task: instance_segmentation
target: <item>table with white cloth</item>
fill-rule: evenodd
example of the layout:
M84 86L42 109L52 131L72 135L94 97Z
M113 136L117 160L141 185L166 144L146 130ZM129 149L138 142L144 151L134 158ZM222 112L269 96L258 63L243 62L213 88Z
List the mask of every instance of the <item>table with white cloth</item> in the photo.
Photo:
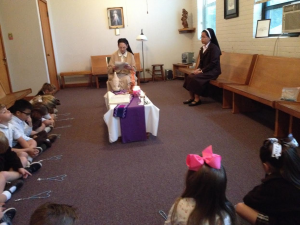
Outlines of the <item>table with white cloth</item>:
M109 105L108 103L107 94L105 94L104 97L106 106L108 111L104 114L104 120L107 125L109 134L109 142L112 143L118 140L118 138L122 136L121 131L120 123L120 119L119 117L115 117L113 116L114 112L114 108L118 105ZM146 133L150 133L154 136L157 136L158 127L159 123L159 113L160 109L155 106L146 95L145 102L147 102L148 103L144 105L145 115Z

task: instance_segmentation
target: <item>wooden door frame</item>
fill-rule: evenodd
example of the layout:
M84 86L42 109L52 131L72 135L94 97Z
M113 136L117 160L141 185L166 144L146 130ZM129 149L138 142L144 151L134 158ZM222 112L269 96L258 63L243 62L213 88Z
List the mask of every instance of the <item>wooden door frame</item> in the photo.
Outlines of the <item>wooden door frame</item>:
M51 77L49 72L47 56L46 47L45 45L44 34L41 18L39 3L39 1L40 1L46 4L47 14L48 16L48 5L46 0L37 0L37 2L39 10L39 14L41 25L42 32L43 38L44 50L46 59L47 67L50 82L51 84ZM55 71L57 83L57 91L60 90L60 85L57 72L56 60L55 57L53 45L53 41L51 29L50 25L49 16L47 18L49 26L50 32L49 30L50 36L50 37L52 45L52 53L55 67Z
M3 36L2 34L1 23L0 26L0 35L1 43L4 55L4 56L6 59L5 67L6 69L8 81L9 85L10 93L12 93L12 89L10 77L9 70L7 62L7 58L5 49Z

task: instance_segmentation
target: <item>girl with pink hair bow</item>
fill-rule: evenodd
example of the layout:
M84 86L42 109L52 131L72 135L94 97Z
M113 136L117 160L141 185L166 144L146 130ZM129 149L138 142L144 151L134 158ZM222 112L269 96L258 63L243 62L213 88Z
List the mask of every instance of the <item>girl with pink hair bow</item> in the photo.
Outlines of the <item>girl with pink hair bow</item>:
M186 163L189 169L187 173L185 182L186 186L184 191L180 197L175 202L170 210L167 220L165 221L165 225L232 225L236 224L235 215L235 211L233 205L227 200L225 192L226 192L227 179L225 170L221 163L221 155L213 154L211 145L202 151L202 156L194 154L190 154L187 156Z

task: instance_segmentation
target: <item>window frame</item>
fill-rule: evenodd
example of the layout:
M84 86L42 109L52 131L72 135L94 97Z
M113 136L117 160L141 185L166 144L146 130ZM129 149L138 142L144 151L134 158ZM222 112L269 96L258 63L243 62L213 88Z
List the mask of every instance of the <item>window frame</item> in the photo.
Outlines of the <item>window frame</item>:
M283 6L288 5L294 2L299 2L299 0L292 0L292 1L281 3L269 6L267 6L267 2L263 3L262 4L262 9L261 18L262 20L267 19L271 19L272 22L272 18L266 18L266 15L267 11L280 8L283 8ZM282 33L280 34L269 34L269 37L286 36L292 37L297 36L297 38L300 34L300 33L288 33L282 34Z

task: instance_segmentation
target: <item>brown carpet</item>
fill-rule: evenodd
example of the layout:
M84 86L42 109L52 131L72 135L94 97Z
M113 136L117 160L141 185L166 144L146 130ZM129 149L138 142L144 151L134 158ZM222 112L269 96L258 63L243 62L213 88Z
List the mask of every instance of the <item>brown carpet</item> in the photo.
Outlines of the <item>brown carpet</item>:
M157 212L162 209L167 213L174 201L183 191L185 174L187 170L185 163L187 153L199 153L212 143L214 152L221 155L223 164L227 170L228 182L227 197L235 204L242 200L243 196L255 185L259 183L264 174L258 156L258 150L263 140L273 134L272 129L243 114L233 115L230 110L222 110L221 103L205 97L201 106L191 107L181 104L188 96L186 90L182 88L183 80L163 82L153 82L142 84L142 88L160 110L160 123L157 137L151 136L148 141L125 144L118 142L112 144L108 142L107 128L103 120L103 115L106 111L103 96L106 92L106 88L69 88L59 91L56 96L60 99L59 114L71 113L68 115L60 115L57 119L74 118L74 120L57 121L57 127L71 125L71 127L54 129L51 133L58 133L62 135L52 147L35 160L43 159L56 155L63 155L61 160L53 161L44 161L41 170L26 180L25 185L12 198L5 206L17 208L17 214L13 223L19 225L27 224L32 213L39 205L48 201L73 205L79 209L80 221L76 224L134 225L154 225L163 224L164 220ZM48 190L52 190L51 196L47 199L37 199L14 202L15 199L27 197ZM37 181L37 178L45 178L64 174L68 174L63 182L53 181Z

